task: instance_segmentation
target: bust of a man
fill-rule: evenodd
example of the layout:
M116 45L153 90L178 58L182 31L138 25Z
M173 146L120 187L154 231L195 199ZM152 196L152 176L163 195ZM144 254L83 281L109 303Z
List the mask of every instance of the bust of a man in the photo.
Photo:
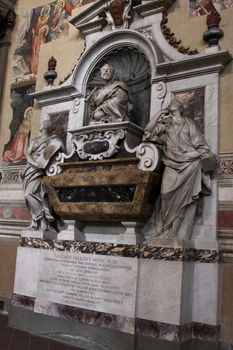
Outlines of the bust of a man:
M118 122L125 121L129 119L129 114L132 108L132 105L130 101L129 92L127 86L124 82L118 81L113 81L113 67L107 63L100 68L101 73L101 77L104 81L104 86L99 89L94 88L92 95L92 111L90 117L90 124L101 123L105 123Z

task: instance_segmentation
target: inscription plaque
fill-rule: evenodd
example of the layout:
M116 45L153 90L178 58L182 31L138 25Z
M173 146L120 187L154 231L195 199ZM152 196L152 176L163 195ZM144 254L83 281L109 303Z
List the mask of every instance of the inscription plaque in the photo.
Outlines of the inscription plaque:
M135 317L136 290L137 276L137 259L120 257L98 255L79 253L49 251L43 250L41 254L38 288L38 298L52 302L67 305L129 317Z

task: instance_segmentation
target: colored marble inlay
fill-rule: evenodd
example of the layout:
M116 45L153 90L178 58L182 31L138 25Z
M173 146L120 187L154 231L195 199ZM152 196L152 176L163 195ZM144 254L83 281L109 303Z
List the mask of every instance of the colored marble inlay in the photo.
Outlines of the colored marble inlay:
M111 329L127 333L136 333L136 335L150 337L162 340L177 341L184 341L192 338L204 341L218 341L220 334L220 326L216 325L217 326L200 323L195 323L195 322L182 325L181 326L137 318L136 319L95 311L50 302L43 300L16 294L14 294L12 301L12 305L26 308L38 313L46 314L50 316L63 318L69 320L75 320L81 323L104 328Z
M13 306L20 306L34 311L35 312L45 314L50 316L63 318L69 320L75 320L80 322L84 324L88 324L94 326L106 328L128 333L134 333L135 325L135 319L133 318L120 316L101 312L78 308L72 306L64 305L43 300L20 295L14 294L12 302Z
M211 263L219 263L220 253L215 250L207 250L201 249L201 250L189 248L156 247L140 244L142 245L129 245L106 243L66 241L50 240L44 240L33 238L22 237L19 244L22 247L57 250L58 251L67 251L93 254L128 257L135 258L150 259L154 260L177 261Z
M27 207L13 206L0 206L0 219L4 219L21 220L30 220L30 215L29 211Z
M139 335L156 338L161 340L178 341L184 341L191 338L192 336L192 323L180 326L153 321L142 319L136 319L136 334Z
M175 325L169 324L153 321L141 319L136 319L136 334L159 339L163 340L178 341L184 341L188 339L193 338L200 340L211 341L218 341L220 334L220 326L217 326L199 323L195 323L195 322L179 326L180 325Z
M119 185L111 186L107 185L105 186L92 186L84 187L86 186L74 187L61 187L55 189L61 203L62 202L83 202L87 203L100 202L133 202L134 194L136 189L136 185Z
M193 334L193 338L200 340L218 341L220 336L220 326L209 325L201 323L193 323L193 331L192 329Z
M218 214L218 218L219 228L222 229L233 228L233 211L219 211Z
M219 175L232 175L233 173L233 160L220 160L219 165Z
M35 298L30 297L16 294L14 294L12 300L12 305L17 306L21 306L31 310L34 310Z
M6 170L1 170L0 173L0 184L15 184L22 183L22 171L20 170L12 170L8 169Z

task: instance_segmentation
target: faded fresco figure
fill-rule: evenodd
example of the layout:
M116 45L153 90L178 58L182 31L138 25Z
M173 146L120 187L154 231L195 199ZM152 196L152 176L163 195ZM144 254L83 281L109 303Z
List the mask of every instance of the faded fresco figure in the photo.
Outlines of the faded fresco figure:
M47 42L47 37L49 32L49 28L48 25L43 25L39 30L38 35L34 37L33 47L32 48L31 67L31 71L36 75L38 70L39 58L40 49L41 45Z
M211 195L211 182L209 172L213 171L216 167L216 156L211 152L202 135L191 118L182 116L182 105L180 101L176 99L167 108L162 110L153 117L146 127L144 138L147 141L155 142L162 150L162 158L165 168L163 174L161 188L161 205L160 210L161 222L157 224L155 236L159 237L183 239L190 237L191 231L193 224L198 200L201 195Z
M48 196L43 185L42 179L46 174L46 170L50 165L53 158L59 151L63 151L63 145L61 140L56 135L50 136L55 129L50 121L45 121L40 128L41 136L34 139L29 146L27 153L27 166L23 176L23 181L26 204L30 211L32 220L30 229L46 231L59 232L66 227L62 219L56 215L48 200Z
M35 91L34 86L26 87L21 87L17 89L12 89L10 96L11 100L10 104L12 111L12 119L9 125L9 129L10 133L9 141L4 145L3 154L3 161L9 163L15 163L26 164L26 149L28 146L30 134L31 124L31 120L33 111L32 107L33 103L33 99L29 94Z
M32 46L31 67L31 72L35 74L37 74L39 59L40 46L47 41L47 38L49 30L49 26L48 26L51 7L50 5L44 5L40 11L40 15L36 22L34 27L32 30L33 37L32 38Z
M43 6L40 6L23 12L20 16L20 25L18 31L18 35L16 47L13 58L13 73L14 83L16 84L23 81L30 81L34 79L38 69L39 55L41 45L69 34L69 26L68 17L72 15L72 10L90 3L97 0L57 0Z
M129 92L127 86L124 82L118 81L113 81L113 67L108 64L104 64L100 69L101 73L101 77L105 83L104 87L99 89L95 88L88 97L87 99L90 100L90 105L92 109L90 118L92 123L107 123L125 121L129 119L130 112L132 108L132 105L130 101Z
M29 58L30 54L29 33L31 22L33 10L29 10L24 12L23 12L21 16L21 26L19 27L16 47L13 58L13 69L14 77L22 76L30 73L30 60Z
M23 120L19 128L11 142L8 145L3 154L3 160L4 162L13 163L18 163L22 161L26 158L26 151L28 146L29 140L29 136L31 129L31 120L33 113L33 109L32 107L28 107L25 111Z
M66 2L63 0L59 0L56 2L55 9L53 16L51 18L51 36L52 40L57 39L63 35L65 34L64 31L69 29L69 25L67 19L68 15L65 8Z

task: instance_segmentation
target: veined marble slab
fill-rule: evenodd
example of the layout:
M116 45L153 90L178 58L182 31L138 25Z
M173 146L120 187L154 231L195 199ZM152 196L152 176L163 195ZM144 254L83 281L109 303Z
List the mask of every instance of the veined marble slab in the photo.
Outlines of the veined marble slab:
M22 247L18 247L17 250L16 269L15 276L14 289L14 293L30 297L37 297L37 291L38 279L39 269L40 257L41 251L37 249L29 249Z
M41 250L41 256L38 289L38 297L45 300L67 305L79 307L91 310L106 312L113 314L129 317L135 317L137 273L137 260L135 259L92 255L83 253L59 252Z

